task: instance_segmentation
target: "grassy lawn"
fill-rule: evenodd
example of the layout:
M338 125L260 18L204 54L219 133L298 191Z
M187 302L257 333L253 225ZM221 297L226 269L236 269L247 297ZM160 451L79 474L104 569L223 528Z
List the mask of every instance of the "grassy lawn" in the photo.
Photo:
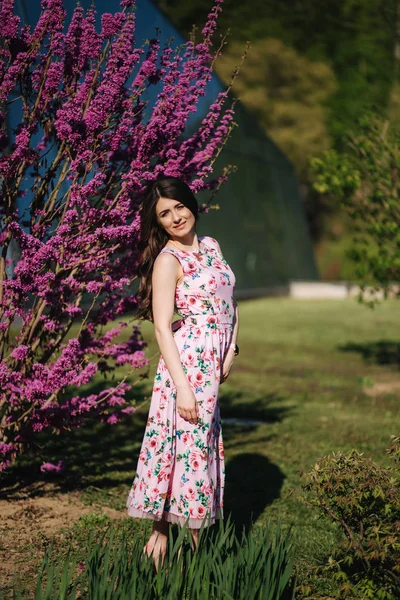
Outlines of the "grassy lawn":
M285 527L293 526L298 582L302 581L310 566L324 560L338 535L337 530L298 501L291 489L300 490L301 481L298 471L308 471L320 457L333 451L355 448L380 464L388 464L385 454L390 435L400 432L400 415L397 409L399 392L400 338L397 325L400 319L400 304L390 300L373 311L358 305L355 301L300 301L273 298L242 302L240 308L239 354L228 380L221 388L221 407L226 454L226 511L231 512L239 530L253 519L261 525L280 518ZM90 531L98 534L111 523L129 535L143 535L151 524L125 518L124 507L142 439L157 358L151 325L143 326L145 338L150 340L148 355L152 357L149 378L139 382L132 395L141 406L134 415L118 426L95 425L57 437L45 438L37 454L23 459L7 476L3 483L0 502L3 518L0 546L5 559L2 569L3 586L10 590L10 574L15 567L28 588L45 548L55 535L55 551L64 554L70 543L80 557ZM67 468L62 477L41 474L38 468L42 460L41 452L50 461L65 460ZM320 598L331 598L334 592L327 582L319 581ZM95 380L92 390L104 383Z

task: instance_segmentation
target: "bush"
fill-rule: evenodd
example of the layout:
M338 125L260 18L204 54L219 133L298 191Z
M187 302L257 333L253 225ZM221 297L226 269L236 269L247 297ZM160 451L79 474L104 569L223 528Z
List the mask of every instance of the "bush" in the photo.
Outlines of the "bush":
M323 457L308 474L300 473L304 478L303 490L314 493L310 498L300 498L304 503L317 508L326 516L331 519L342 529L344 536L339 545L330 556L326 565L317 567L317 572L329 577L338 584L343 598L369 598L387 600L393 600L400 597L400 482L398 469L400 462L400 437L392 436L393 440L388 452L395 464L388 468L382 467L365 458L363 454L354 449L347 453L339 452Z
M352 222L353 241L347 254L356 266L355 273L361 287L359 301L365 301L367 305L374 306L379 297L375 292L382 290L385 296L394 294L399 296L400 262L398 249L400 240L400 209L399 196L400 164L398 159L400 147L400 128L391 126L377 115L372 113L363 116L356 125L356 131L350 132L343 141L344 152L340 153L330 149L310 162L314 188L320 194L326 195L340 204Z
M279 524L274 532L267 528L253 529L247 537L243 532L241 541L235 536L233 524L228 521L225 525L222 521L216 528L201 531L199 547L194 552L185 541L187 530L183 527L176 536L170 531L169 549L164 565L156 574L152 559L142 558L143 540L140 535L134 537L132 550L128 549L127 541L124 537L120 546L114 545L112 531L95 544L89 541L86 562L77 564L70 553L63 562L52 559L51 549L46 553L37 582L34 600L73 600L77 598L95 600L202 600L206 598L210 600L280 600L287 589L292 570L290 533L282 534ZM22 600L21 592L14 593L14 600ZM183 543L183 551L178 555L178 550Z

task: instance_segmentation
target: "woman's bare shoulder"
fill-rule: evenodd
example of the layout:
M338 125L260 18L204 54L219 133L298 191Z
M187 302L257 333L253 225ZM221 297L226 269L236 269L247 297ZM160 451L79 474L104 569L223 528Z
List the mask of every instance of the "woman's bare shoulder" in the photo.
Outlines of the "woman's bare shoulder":
M169 248L164 248L158 255L154 263L154 269L156 266L163 268L176 268L179 264L179 260L177 256L172 252L168 252Z

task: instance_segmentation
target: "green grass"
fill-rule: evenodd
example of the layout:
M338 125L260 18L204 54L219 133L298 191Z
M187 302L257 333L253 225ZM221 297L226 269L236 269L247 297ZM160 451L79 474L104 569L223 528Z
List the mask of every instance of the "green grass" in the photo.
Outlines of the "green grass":
M92 600L208 600L279 600L288 597L288 587L293 567L290 534L283 534L279 527L272 529L263 527L255 528L246 536L239 539L235 536L234 525L228 520L218 522L217 526L200 532L198 548L192 550L189 540L190 536L186 526L178 531L169 529L168 552L164 565L155 573L152 559L146 560L143 556L142 540L137 536L115 535L112 527L98 540L89 539L84 562L78 563L76 553L72 551L62 558L50 548L46 554L40 569L36 589L35 600L76 600L83 597ZM22 590L16 595L15 600L21 600L25 597Z
M240 303L239 354L227 382L221 387L220 405L223 419L240 419L222 424L226 453L226 511L231 513L239 531L252 519L261 524L280 519L286 528L293 524L296 569L298 582L303 582L311 566L325 560L339 534L336 529L298 501L295 496L302 486L298 471L307 471L322 456L333 451L355 448L380 464L388 464L385 452L390 436L399 432L398 392L369 396L364 392L378 382L396 381L400 363L400 339L397 326L400 318L400 304L390 300L372 311L352 301L297 301L289 299L261 299ZM87 504L106 506L123 511L143 435L156 362L153 357L149 378L141 381L132 395L143 406L123 424L113 427L99 424L46 440L42 453L49 460L65 459L69 468L62 477L53 479L52 488L76 496ZM38 455L24 458L10 473L4 483L3 496L12 500L26 493L34 497L45 493L43 486L46 476L39 474L37 468L43 457ZM109 522L95 515L83 517L63 533L62 540L71 539L78 554L89 531L103 531ZM134 530L144 537L149 525L129 519L118 522L118 527L132 534ZM151 325L145 324L142 331L149 342L149 356L156 352ZM316 584L321 598L335 594L328 582L321 580ZM26 560L36 564L40 554L32 558L31 546L27 545ZM241 419L257 420L259 424L244 424ZM104 384L97 379L91 386L92 390ZM64 544L59 541L59 552L63 552Z

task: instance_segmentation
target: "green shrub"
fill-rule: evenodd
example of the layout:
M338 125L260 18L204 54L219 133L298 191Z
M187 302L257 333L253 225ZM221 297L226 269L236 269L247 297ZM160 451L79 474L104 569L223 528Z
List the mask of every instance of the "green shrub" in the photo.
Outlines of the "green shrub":
M375 305L379 298L376 292L383 291L386 298L389 294L399 296L399 291L396 283L400 278L400 261L399 257L400 223L399 185L400 177L400 128L392 126L377 113L370 112L363 115L342 140L343 152L328 150L321 155L311 159L310 164L314 189L319 193L330 198L330 202L339 202L345 213L351 219L352 243L346 253L355 265L355 274L362 289L358 299L371 306Z
M400 455L400 437L392 436L392 445L387 452L394 460L394 465L388 468L382 467L365 458L362 453L352 450L347 453L339 452L323 457L307 474L299 473L306 480L302 486L303 490L312 492L312 496L300 498L304 503L317 508L340 527L344 534L342 541L329 558L327 564L317 567L316 571L334 580L339 586L341 598L370 598L376 600L393 600L400 597L400 481L399 477Z
M37 582L34 600L73 600L79 599L101 600L280 600L287 589L293 566L291 551L290 533L282 534L279 523L274 533L268 528L254 528L247 536L243 533L240 542L236 536L233 525L229 521L225 524L220 522L215 528L201 530L199 547L195 551L191 549L186 528L182 528L176 536L170 528L169 547L164 565L156 572L151 558L142 558L143 540L141 536L136 536L131 551L124 537L120 546L114 544L112 529L97 542L89 540L86 561L78 566L70 553L63 562L53 558L51 549L46 553ZM22 600L22 595L18 590L14 595L14 600ZM178 550L182 544L182 552L178 556Z

